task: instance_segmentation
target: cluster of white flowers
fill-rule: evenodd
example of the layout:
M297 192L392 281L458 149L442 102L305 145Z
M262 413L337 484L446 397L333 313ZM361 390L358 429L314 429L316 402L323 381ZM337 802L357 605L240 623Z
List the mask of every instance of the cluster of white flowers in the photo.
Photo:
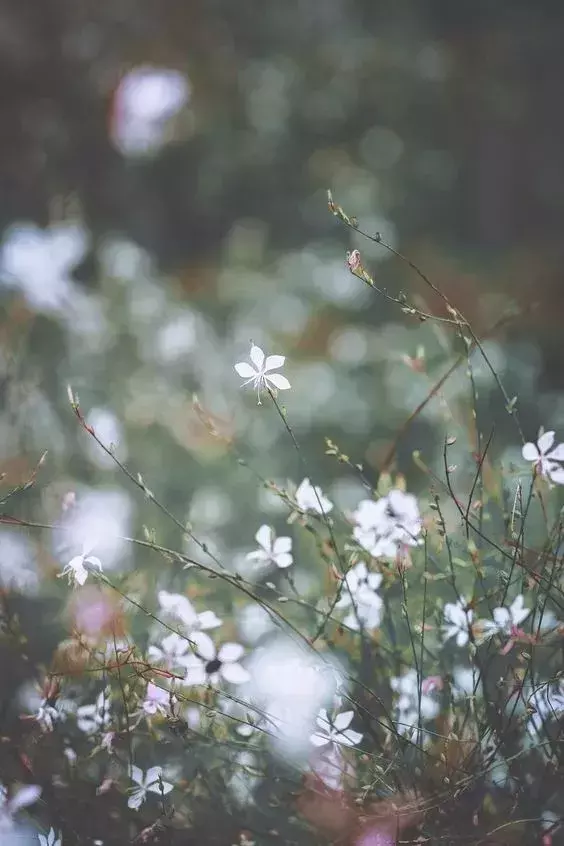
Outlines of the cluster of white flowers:
M474 611L464 599L460 599L455 603L446 603L444 607L444 623L442 627L445 641L455 637L457 646L461 647L469 643L471 633L477 642L481 643L497 634L509 637L519 632L519 627L532 611L524 606L524 597L520 593L509 607L501 606L494 609L492 613L493 619L484 619L474 620Z
M367 564L360 562L347 572L341 590L341 595L335 607L350 609L343 621L344 625L354 630L359 630L360 626L370 630L378 627L381 620L383 601L377 592L382 580L381 574L368 571Z
M422 528L422 523L416 498L398 489L393 489L385 496L376 501L363 499L352 516L355 523L353 535L362 548L375 558L395 558L402 547L419 545Z

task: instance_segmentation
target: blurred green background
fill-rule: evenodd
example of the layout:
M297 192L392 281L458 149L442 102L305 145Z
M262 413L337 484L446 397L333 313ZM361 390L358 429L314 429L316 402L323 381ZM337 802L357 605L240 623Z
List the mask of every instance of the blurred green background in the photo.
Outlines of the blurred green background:
M0 98L3 118L0 139L1 309L1 456L7 488L26 478L43 450L49 451L38 485L13 507L19 517L58 522L69 491L79 496L89 531L99 535L140 534L142 524L156 528L160 540L178 546L178 531L144 501L75 424L65 387L72 383L89 422L170 509L229 565L252 548L259 524L284 520L285 511L221 441L210 436L191 402L194 393L255 471L282 484L307 475L274 410L241 388L232 364L247 358L250 338L270 352L284 354L292 390L282 398L311 476L344 510L354 508L364 491L358 481L324 453L323 436L330 436L374 480L396 431L454 359L452 332L410 318L348 274L345 252L357 246L378 284L396 294L403 290L425 310L444 316L443 306L399 260L344 229L327 210L327 187L350 214L417 262L471 322L521 411L526 437L564 422L561 331L564 194L564 122L559 98L564 69L564 9L555 3L391 0L290 0L282 4L114 0L110 3L21 0L0 7ZM413 448L440 464L445 419L463 421L470 392L466 381L455 376L444 389L444 402L434 400L400 441L396 465L417 492L422 482L410 461ZM476 358L480 430L486 434L497 424L493 455L518 456L519 440L486 367ZM0 537L4 581L14 579L28 560L31 573L47 573L67 560L56 541L33 549L15 529L4 528ZM140 565L109 542L99 554L109 566ZM511 316L491 335L488 329L505 314ZM459 464L471 449L461 442Z

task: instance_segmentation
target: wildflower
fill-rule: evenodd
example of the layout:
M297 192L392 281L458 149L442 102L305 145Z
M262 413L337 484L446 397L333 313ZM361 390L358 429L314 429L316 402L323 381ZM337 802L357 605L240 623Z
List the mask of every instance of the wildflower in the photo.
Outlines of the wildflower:
M376 591L382 581L382 574L369 572L365 562L360 562L347 572L341 591L341 595L335 607L340 608L348 608L353 607L343 621L344 625L356 631L362 626L367 629L373 629L378 627L381 621L381 616L383 601Z
M53 731L55 723L59 720L61 716L58 710L46 699L43 699L35 715L35 719L44 733L49 733Z
M11 798L8 798L8 792L5 786L0 783L0 830L11 829L13 822L13 816L22 809L35 803L40 797L42 790L41 786L33 785L25 785L18 788L14 793Z
M284 366L285 357L280 355L271 355L266 358L262 349L251 343L250 357L252 364L242 362L235 364L235 370L245 381L242 386L252 383L257 390L258 404L261 405L260 394L261 390L272 391L271 389L288 390L291 386L288 380L280 374L273 374L269 372Z
M62 839L60 835L58 836L53 828L51 827L47 835L38 834L39 842L40 846L62 846Z
M558 484L564 484L564 470L558 462L564 462L564 444L560 444L553 446L555 438L555 431L548 431L543 433L541 428L536 444L531 442L526 443L522 449L523 458L527 461L533 462L535 469L543 476Z
M210 684L217 684L221 678L234 684L241 684L249 680L250 674L239 662L245 652L242 645L232 642L225 643L217 650L210 637L200 631L193 634L193 640L196 644L198 654L187 657L185 683L189 685Z
M444 637L446 641L456 636L456 644L460 647L468 643L470 629L473 618L473 611L467 608L466 604L463 600L459 600L456 604L450 603L446 603L444 607L444 615L445 623L443 626Z
M162 768L159 766L150 767L145 774L140 768L134 765L131 769L131 779L137 786L131 794L128 800L128 807L133 809L138 810L145 800L148 792L151 792L163 796L167 794L173 789L173 785L167 782L162 779Z
M94 545L90 545L84 544L82 554L74 557L65 567L58 577L68 576L69 584L78 583L81 587L85 583L88 576L88 571L85 565L88 564L92 567L97 567L100 572L102 571L102 564L98 558L90 555Z
M400 546L418 546L422 523L416 498L398 489L393 489L385 497L381 497L378 501L368 500L361 501L357 509L352 515L356 525L353 531L353 535L359 544L375 558L392 558L396 556Z
M483 637L488 638L499 632L511 635L529 615L532 611L524 607L524 596L519 594L509 608L503 607L494 608L492 615L494 620L484 620L480 621L484 633Z
M415 669L411 669L401 676L392 678L390 682L392 690L398 695L396 703L396 719L397 729L400 734L412 737L417 731L418 724L424 720L434 719L439 714L439 704L429 695L423 691L424 682L420 682L420 677Z
M291 551L292 545L292 539L289 537L280 537L276 538L273 529L267 525L262 525L256 533L255 538L260 548L247 554L246 559L263 563L273 563L279 568L284 569L290 566L293 562Z
M528 699L527 704L530 713L528 731L532 734L532 727L538 732L543 729L543 724L551 719L558 717L564 712L564 683L561 679L557 684L553 685L546 683L536 688Z
M181 666L185 666L186 662L189 657L189 642L186 637L182 637L174 632L164 637L161 642L161 646L149 645L147 652L147 656L149 660L155 663L161 663L165 665L167 669L171 670L175 667Z
M158 600L162 611L167 613L181 622L189 631L204 630L215 628L222 624L222 620L217 617L213 611L208 610L203 612L197 613L192 604L187 597L181 594L176 594L161 590L158 594Z
M77 725L79 730L87 734L93 734L109 725L111 717L110 708L109 691L105 690L99 694L95 703L78 707L76 714L77 718Z
M351 710L342 712L336 715L333 719L329 719L326 708L321 708L316 721L319 730L310 735L310 741L314 746L319 747L329 744L336 745L334 744L352 747L358 745L362 739L362 734L348 728L350 725L354 716L354 711Z
M324 515L329 513L332 509L334 504L323 495L320 487L315 487L311 485L309 478L304 478L300 484L295 494L296 502L300 510L305 511L312 511L316 513Z
M148 682L145 697L142 706L144 712L148 717L158 713L165 715L170 711L171 699L174 703L174 697L166 690L156 685L152 682Z

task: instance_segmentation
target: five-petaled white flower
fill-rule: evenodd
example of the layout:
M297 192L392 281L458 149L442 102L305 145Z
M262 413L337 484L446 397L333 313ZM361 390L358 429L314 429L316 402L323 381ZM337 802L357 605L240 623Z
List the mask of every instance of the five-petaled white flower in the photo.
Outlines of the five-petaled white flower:
M498 607L493 610L493 620L480 620L485 638L490 637L498 632L507 634L511 634L512 630L518 627L531 613L530 609L524 607L524 597L520 593L508 608L504 607Z
M351 710L339 713L332 719L329 718L326 708L321 708L316 719L318 730L310 735L310 741L314 746L319 747L329 744L336 745L342 745L350 747L358 745L362 739L363 735L349 728L355 713Z
M292 545L292 539L286 536L282 537L276 537L272 528L265 524L260 527L255 536L260 549L247 554L247 560L256 561L262 563L272 563L282 569L289 567L293 562L291 551Z
M90 555L94 545L85 544L81 554L72 558L70 562L65 567L58 577L68 576L69 584L77 583L82 586L85 582L88 576L88 570L85 565L87 564L93 567L97 567L101 573L102 567L101 561L97 557Z
M298 507L303 511L312 511L316 513L324 515L329 513L333 509L333 503L323 495L320 487L314 487L310 482L309 478L305 477L296 491L295 497Z
M522 449L523 458L527 461L531 461L540 474L548 478L558 484L564 484L564 468L560 466L559 462L564 462L564 444L560 444L553 446L555 438L555 431L548 431L543 433L541 429L536 443L529 442L524 445Z
M58 836L54 829L51 827L47 835L38 834L39 842L40 846L62 846L62 840L61 836Z
M473 618L473 611L467 608L467 604L464 600L460 600L456 603L446 603L444 607L444 615L445 623L443 626L444 637L446 641L456 636L456 643L459 647L463 646L468 642L470 629Z
M163 612L178 620L190 631L211 629L220 626L222 622L213 611L209 610L198 613L188 598L181 594L170 593L161 589L158 594L158 598L159 604Z
M191 638L195 645L198 653L190 656L186 659L186 675L183 683L188 685L217 684L221 678L234 684L241 684L247 682L250 678L250 674L239 662L244 653L244 647L237 643L231 642L225 643L217 650L211 638L203 632L194 632Z
M243 386L252 383L257 390L258 404L261 404L260 394L261 390L272 391L272 389L285 390L290 389L291 385L287 379L280 374L274 374L269 371L278 369L284 365L285 357L280 355L271 355L266 357L262 349L256 345L251 343L250 358L252 364L245 362L239 362L234 366L237 373L245 380Z
M134 788L128 800L128 807L138 810L145 800L148 791L162 796L167 794L173 789L173 785L163 780L162 779L162 768L159 766L150 767L145 774L140 768L134 765L131 772L131 779L138 786Z

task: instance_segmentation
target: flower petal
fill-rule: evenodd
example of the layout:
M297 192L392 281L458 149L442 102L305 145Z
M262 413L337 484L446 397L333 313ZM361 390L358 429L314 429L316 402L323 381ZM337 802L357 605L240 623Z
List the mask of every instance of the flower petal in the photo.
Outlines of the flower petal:
M343 731L348 728L354 716L354 710L350 710L348 711L339 713L335 718L333 722L334 728L339 731Z
M285 361L285 356L279 355L271 355L266 358L264 369L265 372L271 371L269 370L277 369L283 366Z
M255 366L258 371L262 371L265 359L265 355L262 349L256 345L252 344L250 352L250 358L252 362Z
M213 660L216 656L216 648L211 638L206 634L202 632L193 632L190 636L191 639L196 646L199 656L207 661Z
M523 458L527 461L536 462L539 458L539 452L537 446L533 443L528 441L522 448L522 454Z
M338 737L339 742L347 746L356 746L363 739L363 734L352 730L348 730Z
M234 642L227 642L222 645L218 653L218 659L222 662L227 662L229 663L237 661L243 656L245 650L242 645Z
M146 792L144 788L139 788L138 790L134 791L131 795L128 800L128 807L135 810L138 810L145 800L146 796Z
M564 461L564 444L559 444L553 448L549 453L547 457L551 460L560 461Z
M240 377L245 378L253 378L257 376L257 372L255 370L250 364L243 362L234 365L234 368Z
M289 382L285 377L280 374L270 374L265 376L266 381L274 385L277 389L282 390L287 390L291 388L291 384Z
M282 569L285 569L289 567L293 564L293 556L289 553L280 553L275 556L275 562L278 567Z
M208 610L198 614L197 617L200 628L204 630L219 627L223 622L212 610Z
M326 745L330 742L330 738L326 735L322 734L318 732L316 732L310 735L310 741L314 746L319 747Z
M549 471L549 475L552 481L558 484L564 484L564 468L551 468Z
M255 539L259 545L270 553L272 550L273 534L274 534L272 529L269 525L263 524L255 534Z
M19 789L15 795L11 799L9 803L10 809L12 813L15 813L21 809L35 803L39 798L42 792L42 788L37 785L25 785Z
M537 445L540 453L545 454L551 447L554 442L554 438L555 434L554 430L553 430L542 433L544 434L540 435L537 441Z
M144 782L143 772L139 766L133 765L131 769L131 780L138 785L142 785Z
M273 546L273 552L277 555L284 553L290 553L292 546L292 538L283 536L276 539Z
M251 676L249 672L244 667L238 663L227 663L222 665L220 672L225 680L233 684L243 684L250 680Z
M162 767L158 766L153 766L147 770L144 782L146 786L152 785L157 782L159 778L162 774Z

